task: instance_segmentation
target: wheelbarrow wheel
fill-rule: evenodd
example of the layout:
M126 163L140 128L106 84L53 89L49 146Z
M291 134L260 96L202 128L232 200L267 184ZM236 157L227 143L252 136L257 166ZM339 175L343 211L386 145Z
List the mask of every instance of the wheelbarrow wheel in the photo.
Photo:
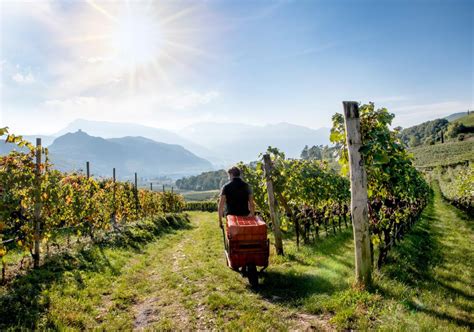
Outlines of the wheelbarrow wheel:
M249 264L247 267L247 275L249 282L252 287L257 287L258 285L258 274L256 266L253 264Z

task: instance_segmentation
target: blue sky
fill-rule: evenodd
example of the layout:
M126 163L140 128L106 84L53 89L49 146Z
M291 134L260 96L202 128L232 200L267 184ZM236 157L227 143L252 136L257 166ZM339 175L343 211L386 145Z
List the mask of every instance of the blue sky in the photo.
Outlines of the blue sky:
M257 124L288 122L315 128L331 125L331 115L341 110L343 100L372 101L396 114L395 125L409 126L427 120L474 108L473 46L474 42L474 1L240 1L132 1L128 2L92 1L45 1L29 2L8 0L0 2L0 71L1 123L20 133L53 133L77 118L113 121L126 121L172 129L178 129L197 122L239 122Z

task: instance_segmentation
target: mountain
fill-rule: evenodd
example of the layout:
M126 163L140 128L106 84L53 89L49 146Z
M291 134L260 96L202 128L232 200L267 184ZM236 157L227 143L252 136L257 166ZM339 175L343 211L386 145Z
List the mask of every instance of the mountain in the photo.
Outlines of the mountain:
M85 168L86 161L90 161L92 174L102 176L111 176L114 166L119 177L131 177L135 171L141 176L158 176L162 175L175 176L180 176L194 174L213 169L210 162L197 156L179 145L161 143L142 137L127 137L108 139L91 136L80 130L74 133L68 133L57 138L49 147L50 157L55 167L63 171L71 171Z
M460 118L467 116L467 112L457 112L459 113L454 113L450 115L445 117L444 119L448 120L450 122L457 120Z
M305 145L311 145L329 144L329 128L312 129L307 127L286 123L281 123L262 126L248 125L236 123L235 124L229 123L223 124L210 122L208 123L200 123L189 126L178 132L184 137L208 148L216 153L222 158L230 162L247 161L251 161L256 159L258 155L266 150L268 146L276 147L285 152L286 156L292 158L299 157L301 152Z
M465 126L474 127L474 112L470 112L470 113L468 116L465 112L462 116L459 117L455 120L452 122L456 122L464 125Z
M28 150L26 147L20 148L15 144L7 143L4 142L6 136L2 136L4 137L0 137L0 155L4 155L9 153L14 150L23 152L27 152ZM24 139L32 143L32 144L36 144L36 138L41 138L42 140L42 146L46 147L50 145L53 141L55 137L44 135L24 135L23 138Z
M71 132L75 132L80 129L94 136L99 136L105 138L112 138L128 136L141 136L156 141L171 144L179 144L196 155L212 162L215 166L224 167L239 161L248 161L255 160L261 152L265 152L268 146L277 147L285 152L288 157L298 157L305 145L329 144L329 129L323 128L316 130L301 126L285 123L261 126L249 125L238 123L227 123L223 124L210 122L191 125L176 133L168 130L129 123L120 123L100 121L92 121L79 119L74 121L54 135L59 136Z
M36 144L36 138L41 138L42 142L41 142L43 147L44 146L46 147L50 145L54 141L56 137L51 135L24 135L23 138L28 141L32 143L32 144Z
M219 158L216 158L215 154L208 149L192 141L188 140L173 132L168 130L131 123L126 123L99 121L93 121L81 119L77 119L61 130L54 135L58 137L65 134L75 132L81 130L93 136L97 136L105 138L116 138L130 136L134 137L139 136L147 138L157 142L161 142L171 144L177 144L183 146L184 148L201 157L216 162L220 162Z

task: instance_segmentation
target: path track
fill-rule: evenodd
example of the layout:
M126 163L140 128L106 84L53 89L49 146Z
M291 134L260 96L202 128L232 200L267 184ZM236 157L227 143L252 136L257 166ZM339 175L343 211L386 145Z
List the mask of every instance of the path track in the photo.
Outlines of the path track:
M325 320L318 316L306 314L300 314L272 303L250 289L246 279L226 267L220 235L214 214L202 213L194 213L191 218L193 227L191 230L181 231L174 235L173 246L161 248L159 241L147 249L151 254L145 258L145 266L151 267L145 272L149 275L147 290L132 308L135 329L145 328L196 329L204 330L228 328L272 329L297 329L302 330L311 329L326 330L331 329ZM141 276L145 271L137 270L126 278L132 281L136 274ZM124 282L131 287L135 287L132 282Z

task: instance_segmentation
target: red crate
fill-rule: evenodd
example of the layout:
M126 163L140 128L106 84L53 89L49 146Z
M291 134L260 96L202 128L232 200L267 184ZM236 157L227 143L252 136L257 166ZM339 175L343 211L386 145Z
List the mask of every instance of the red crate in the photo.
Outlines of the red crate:
M233 268L237 268L251 264L258 266L268 266L269 248L269 243L267 239L267 224L259 217L249 217L228 215L226 224L227 248L226 253L229 266Z
M259 217L237 216L231 215L227 215L227 236L230 241L238 240L249 241L257 240L258 241L266 241L267 237L267 226L265 222Z

